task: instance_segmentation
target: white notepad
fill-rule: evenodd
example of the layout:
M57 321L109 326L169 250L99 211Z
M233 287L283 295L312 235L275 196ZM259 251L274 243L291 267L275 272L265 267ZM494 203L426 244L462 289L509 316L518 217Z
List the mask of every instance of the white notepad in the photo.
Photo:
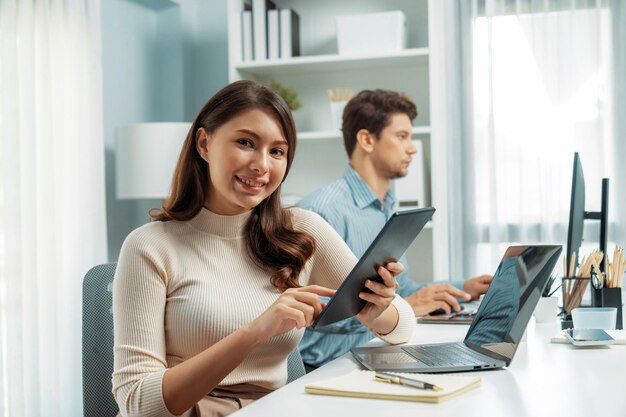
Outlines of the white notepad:
M437 385L444 389L440 391L425 390L394 384L375 381L375 371L355 370L348 374L335 378L310 384L305 387L305 392L313 394L395 400L437 403L480 386L480 377L433 374L393 373L404 377L416 379Z

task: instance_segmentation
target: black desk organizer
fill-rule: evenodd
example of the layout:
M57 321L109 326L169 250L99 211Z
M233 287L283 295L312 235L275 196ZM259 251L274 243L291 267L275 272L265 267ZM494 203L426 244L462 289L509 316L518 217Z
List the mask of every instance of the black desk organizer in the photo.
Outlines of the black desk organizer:
M593 285L589 284L589 286L591 293L591 305L584 305L581 303L578 307L617 307L616 329L623 329L622 295L622 288L612 288L604 287L597 290ZM573 323L571 315L565 312L565 306L563 306L560 316L561 320L561 328L564 329L573 328ZM573 278L563 278L562 290L563 292L563 299L565 299L565 286L567 281L584 280L589 280L589 278L571 277Z
M617 307L616 329L623 329L622 295L622 288L619 287L613 288L604 287L600 289L592 288L592 297L593 305L597 307Z

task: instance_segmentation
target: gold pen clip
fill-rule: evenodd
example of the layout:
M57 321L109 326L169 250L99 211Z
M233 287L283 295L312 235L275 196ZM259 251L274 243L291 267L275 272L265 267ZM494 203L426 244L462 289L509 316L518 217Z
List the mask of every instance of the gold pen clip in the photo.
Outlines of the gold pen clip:
M401 384L400 378L398 377L391 378L387 377L384 377L379 375L375 375L375 380L379 382L384 382L388 383Z

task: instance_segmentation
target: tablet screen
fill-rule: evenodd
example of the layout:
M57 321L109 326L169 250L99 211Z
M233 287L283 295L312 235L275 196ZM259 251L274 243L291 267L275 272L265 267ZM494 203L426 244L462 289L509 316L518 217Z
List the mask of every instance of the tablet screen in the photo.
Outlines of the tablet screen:
M365 281L369 279L381 282L382 278L376 273L377 267L400 258L408 248L435 212L433 207L400 211L394 213L339 288L334 296L312 325L313 328L325 326L358 314L367 302L359 298L358 294L363 291L370 291L364 285Z

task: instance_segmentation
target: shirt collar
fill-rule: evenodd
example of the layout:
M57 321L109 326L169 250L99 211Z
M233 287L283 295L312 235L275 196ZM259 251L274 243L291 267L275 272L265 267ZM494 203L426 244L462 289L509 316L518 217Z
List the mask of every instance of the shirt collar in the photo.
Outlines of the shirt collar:
M352 194L355 204L361 209L373 204L382 209L380 202L378 198L369 186L360 176L352 166L348 164L345 170L344 175L345 180L352 192ZM385 196L385 206L384 211L394 210L395 205L395 195L391 187Z

